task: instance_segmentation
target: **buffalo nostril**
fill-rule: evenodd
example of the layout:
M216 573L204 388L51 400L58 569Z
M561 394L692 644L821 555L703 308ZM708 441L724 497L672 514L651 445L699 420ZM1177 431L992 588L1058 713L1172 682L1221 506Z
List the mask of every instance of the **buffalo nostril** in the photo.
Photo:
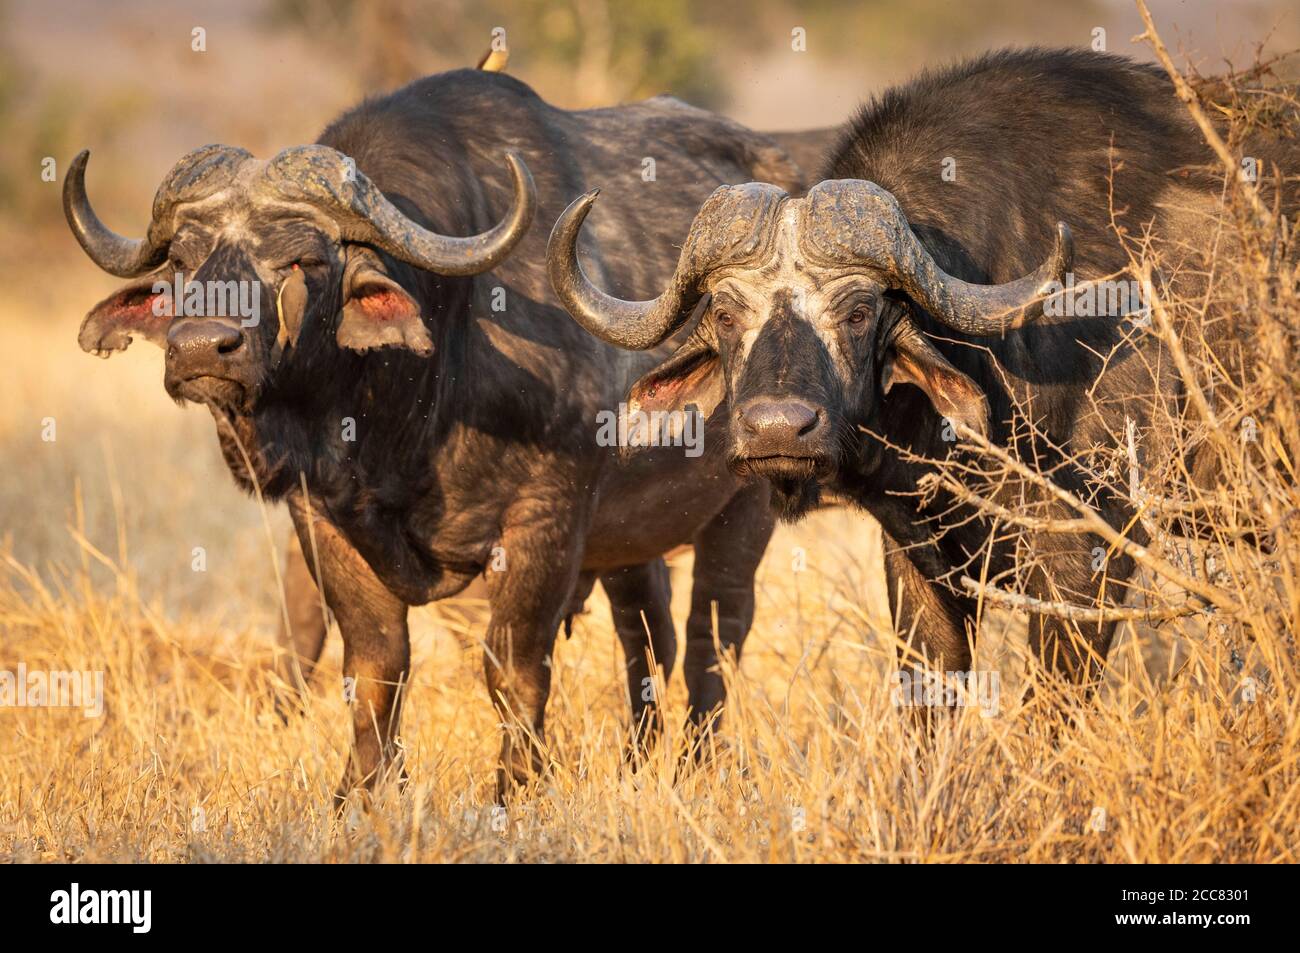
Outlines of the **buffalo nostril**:
M167 341L167 359L174 373L181 378L225 373L228 365L241 360L245 352L246 335L240 327L224 322L195 320L176 322L169 331Z
M803 438L816 429L821 419L821 411L802 402L793 400L773 401L759 401L750 402L741 412L740 419L745 431L752 435L761 435L784 439Z
M817 410L808 417L803 427L798 431L798 435L802 437L807 435L819 425L821 417L821 411Z
M244 343L244 336L241 332L237 332L233 335L225 337L218 341L217 349L219 354L226 355L232 353L242 347Z

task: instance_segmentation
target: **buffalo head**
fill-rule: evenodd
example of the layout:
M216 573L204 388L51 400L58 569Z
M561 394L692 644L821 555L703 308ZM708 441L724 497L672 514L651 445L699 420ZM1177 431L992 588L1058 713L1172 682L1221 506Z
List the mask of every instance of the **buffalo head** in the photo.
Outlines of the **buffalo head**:
M623 348L646 349L661 343L698 311L700 318L690 336L669 359L632 386L628 407L644 411L677 409L693 402L709 413L725 394L728 404L728 456L734 472L770 478L789 514L798 513L818 479L836 473L859 448L857 427L876 423L886 394L899 383L919 386L939 414L982 431L987 425L987 400L977 385L942 356L912 320L917 307L957 331L975 335L996 335L1036 318L1052 281L1060 282L1071 265L1072 245L1068 227L1058 224L1054 247L1038 271L1017 281L995 285L973 285L944 272L913 233L894 196L869 181L823 181L800 200L773 186L756 183L719 188L702 206L686 240L671 285L654 301L620 301L594 287L574 255L577 236L597 193L588 193L571 204L555 225L547 254L554 289L575 319L594 335Z
M95 216L83 184L88 152L74 159L64 183L64 210L72 231L90 258L105 271L133 281L96 306L85 319L78 338L83 349L103 356L125 348L136 334L166 348L165 386L171 396L232 410L250 411L284 357L332 336L339 347L355 350L397 345L427 355L433 345L418 302L388 274L376 248L402 262L442 276L470 276L489 270L502 261L525 233L535 212L535 189L527 169L517 155L508 155L515 197L506 218L483 235L450 238L428 230L401 212L344 154L323 145L294 146L263 162L239 148L216 145L190 152L171 170L157 191L146 237L132 240L113 233Z

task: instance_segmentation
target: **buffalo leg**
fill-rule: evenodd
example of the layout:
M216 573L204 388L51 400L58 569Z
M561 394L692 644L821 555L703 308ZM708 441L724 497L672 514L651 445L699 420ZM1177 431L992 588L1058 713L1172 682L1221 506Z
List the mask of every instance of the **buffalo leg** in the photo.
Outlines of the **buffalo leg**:
M676 651L676 633L670 611L671 591L668 568L661 558L644 564L626 567L601 575L601 583L610 601L614 625L623 648L632 716L632 745L634 753L643 750L662 730L662 711L649 659L652 653L656 665L662 670L662 682L666 684L674 668Z
M323 584L328 607L337 620L344 645L343 690L352 714L353 736L349 761L335 797L341 802L355 788L370 789L390 771L400 775L401 761L398 737L402 704L410 669L410 653L406 606L377 577L369 565L337 528L316 512L311 524L319 564L314 566L305 508L295 497L290 504L305 560Z
M281 679L297 691L305 691L322 652L329 624L322 609L322 597L308 566L296 532L290 532L285 551L284 570L285 612L281 617L277 633L278 656L276 670Z
M974 631L975 601L935 583L914 561L914 552L904 548L886 533L883 537L888 598L895 629L900 641L898 649L899 671L895 703L913 709L920 725L929 726L931 711L924 703L934 695L929 689L943 673L969 671L971 663L971 642L967 630Z
M514 785L527 782L543 769L544 716L551 680L551 655L557 633L579 575L580 554L573 541L582 539L585 528L562 501L552 501L543 509L542 501L531 501L525 510L508 518L500 542L505 565L500 571L489 569L487 576L491 613L485 645L485 674L489 694L503 722L503 739L498 771L497 797L503 801Z
M687 685L690 723L701 743L696 753L703 753L705 739L719 726L726 693L719 664L718 647L737 664L754 615L754 576L776 523L770 504L770 485L759 481L742 489L719 514L698 532L694 540L695 556L691 606L687 622L684 672Z
M1100 537L1087 536L1077 540L1036 536L1034 543L1036 562L1026 581L1026 592L1042 601L1061 601L1083 605L1120 605L1124 602L1127 581L1134 568L1133 559L1120 553L1109 554L1101 568L1094 572L1092 566L1107 555L1107 547ZM1075 623L1047 614L1034 614L1029 621L1028 644L1031 661L1043 673L1083 687L1087 696L1100 681L1115 629L1115 621L1099 623ZM1140 534L1140 528L1136 526L1130 535Z

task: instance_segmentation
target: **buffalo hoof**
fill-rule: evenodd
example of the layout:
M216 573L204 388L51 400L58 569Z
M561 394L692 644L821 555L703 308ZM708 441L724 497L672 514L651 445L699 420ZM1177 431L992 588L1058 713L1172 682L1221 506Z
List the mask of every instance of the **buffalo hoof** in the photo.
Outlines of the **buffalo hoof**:
M514 741L508 733L504 740L497 770L496 804L504 806L510 798L532 786L545 775L548 761L544 752L531 737L521 741Z
M346 816L350 805L358 805L368 810L376 792L385 785L396 784L398 791L404 791L409 783L409 774L405 767L401 750L394 747L378 768L363 776L350 762L336 789L333 798L335 813L340 819Z

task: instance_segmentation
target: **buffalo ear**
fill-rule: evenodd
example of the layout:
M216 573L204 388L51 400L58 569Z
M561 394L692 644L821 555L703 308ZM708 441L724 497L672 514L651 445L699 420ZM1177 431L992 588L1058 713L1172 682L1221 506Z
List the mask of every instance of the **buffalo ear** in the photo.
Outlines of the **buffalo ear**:
M708 418L725 397L725 383L715 340L700 324L670 357L632 384L627 397L628 445L622 449L625 456L648 445L648 429L651 414L676 412L701 414L704 420ZM640 421L640 427L632 427L632 421ZM639 412L645 416L633 417Z
M941 416L964 425L984 436L988 433L989 408L985 395L973 380L950 363L907 319L903 319L904 326L896 334L889 349L881 380L882 391L887 395L895 384L912 384L925 392L934 408Z
M136 335L141 336L159 346L165 346L167 333L172 317L169 285L155 276L150 276L132 283L118 290L95 306L84 319L77 339L82 350L105 357L112 351L125 350Z
M404 347L422 356L427 356L433 352L433 342L421 318L421 307L402 287L385 273L382 263L372 250L353 247L349 252L343 282L343 312L336 336L339 346L358 351L391 346Z

